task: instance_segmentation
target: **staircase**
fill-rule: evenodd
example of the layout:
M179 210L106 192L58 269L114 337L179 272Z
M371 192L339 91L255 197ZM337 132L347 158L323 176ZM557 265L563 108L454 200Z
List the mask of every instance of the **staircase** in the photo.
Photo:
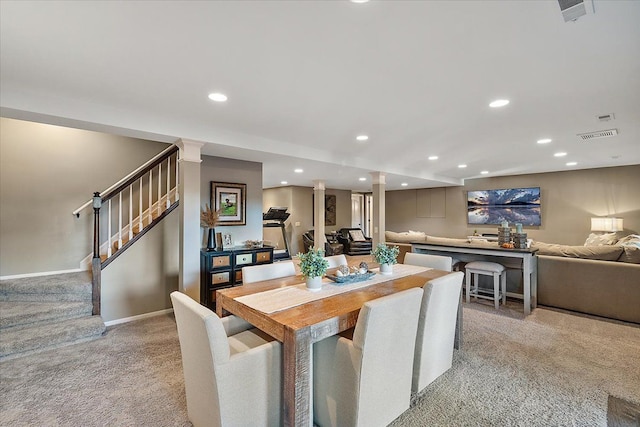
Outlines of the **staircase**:
M92 316L92 292L91 275L87 272L79 272L46 276L0 280L0 361L100 338L106 329L100 316Z

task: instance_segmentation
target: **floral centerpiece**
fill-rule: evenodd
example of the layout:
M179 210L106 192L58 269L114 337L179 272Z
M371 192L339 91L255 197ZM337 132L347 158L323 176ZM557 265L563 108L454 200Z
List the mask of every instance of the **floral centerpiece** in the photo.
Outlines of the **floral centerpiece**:
M371 252L376 262L380 264L380 270L381 274L392 274L392 265L397 263L397 258L399 254L399 247L395 245L394 246L390 246L383 243L378 243L376 247Z
M207 249L215 249L215 227L218 223L220 213L219 209L218 211L211 209L207 203L204 209L201 210L200 221L201 219L201 227L208 228L208 232Z
M302 275L306 278L307 288L313 291L320 290L321 288L322 277L326 272L329 265L328 261L324 257L324 250L311 247L307 253L298 253L298 257L300 261L300 267Z

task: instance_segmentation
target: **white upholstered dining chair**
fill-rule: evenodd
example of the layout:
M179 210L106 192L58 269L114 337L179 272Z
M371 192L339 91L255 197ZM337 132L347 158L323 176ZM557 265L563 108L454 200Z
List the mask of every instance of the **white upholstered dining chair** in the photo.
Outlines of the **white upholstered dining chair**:
M228 316L221 319L213 312L181 292L170 293L177 325L184 373L188 418L195 427L210 426L278 426L281 421L281 344L262 333L243 320L234 316Z
M456 272L431 280L425 284L417 332L413 373L412 394L417 394L438 377L451 368L453 355L455 332L458 310L461 298L461 291L464 272Z
M329 268L333 268L337 267L341 265L348 265L348 263L345 255L343 254L339 254L341 255L336 255L325 257L325 258L329 263L328 269Z
M244 284L249 283L296 275L295 265L294 265L293 261L281 261L275 263L242 267L242 280Z
M452 272L453 259L451 257L436 255L425 254L409 252L405 254L404 263L405 264L427 267Z
M409 408L413 361L419 312L423 291L419 287L376 299L365 303L360 311L352 339L340 336L332 336L314 344L313 370L314 422L319 426L385 426Z

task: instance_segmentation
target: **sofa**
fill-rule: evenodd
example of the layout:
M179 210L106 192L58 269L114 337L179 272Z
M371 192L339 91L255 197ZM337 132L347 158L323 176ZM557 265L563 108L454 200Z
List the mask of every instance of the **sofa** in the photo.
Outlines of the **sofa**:
M609 235L595 235L591 234L583 246L572 246L537 242L533 242L531 247L537 250L538 281L537 296L538 304L627 322L640 323L640 236L632 235L620 238ZM417 242L440 244L469 244L467 239L456 239L430 236L420 232L412 231L399 233L387 231L385 237L387 244L399 245L402 255L411 249L410 243ZM478 240L473 245L497 246L497 243Z

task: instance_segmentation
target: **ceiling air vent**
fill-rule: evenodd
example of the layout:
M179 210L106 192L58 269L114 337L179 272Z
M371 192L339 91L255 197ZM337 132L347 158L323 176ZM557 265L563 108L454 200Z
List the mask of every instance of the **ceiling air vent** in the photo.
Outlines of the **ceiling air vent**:
M559 5L565 22L574 21L580 17L586 15L586 8L583 0L558 0Z
M578 138L579 136L582 140L589 141L595 139L610 137L616 136L618 133L617 129L608 129L610 130L606 130L591 132L589 133L577 134Z

